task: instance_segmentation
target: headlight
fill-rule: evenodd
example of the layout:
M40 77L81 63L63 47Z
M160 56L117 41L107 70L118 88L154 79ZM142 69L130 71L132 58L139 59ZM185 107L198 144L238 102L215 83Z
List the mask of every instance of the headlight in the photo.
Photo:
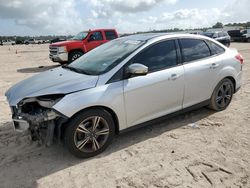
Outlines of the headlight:
M67 52L67 50L66 46L60 46L62 47L58 47L58 53L62 53Z
M37 97L29 98L22 100L19 104L19 106L22 106L26 104L30 103L30 104L34 102L38 103L41 106L47 108L51 108L53 106L60 100L64 97L64 94L56 94L52 95L41 96Z

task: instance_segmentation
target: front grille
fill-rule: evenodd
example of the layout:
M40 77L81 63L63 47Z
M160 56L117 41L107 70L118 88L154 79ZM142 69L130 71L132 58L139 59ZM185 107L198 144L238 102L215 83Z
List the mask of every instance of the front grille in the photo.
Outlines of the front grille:
M49 48L50 54L55 55L58 53L58 47L50 46Z

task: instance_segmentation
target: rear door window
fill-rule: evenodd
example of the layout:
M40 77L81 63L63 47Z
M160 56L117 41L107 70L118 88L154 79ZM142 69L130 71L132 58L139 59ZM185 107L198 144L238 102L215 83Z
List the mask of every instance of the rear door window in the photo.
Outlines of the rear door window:
M205 41L198 39L180 39L181 46L184 62L189 62L201 59L206 58L210 56L211 56L210 50L205 42Z
M107 40L112 40L116 38L117 38L116 33L113 31L105 31L105 35Z

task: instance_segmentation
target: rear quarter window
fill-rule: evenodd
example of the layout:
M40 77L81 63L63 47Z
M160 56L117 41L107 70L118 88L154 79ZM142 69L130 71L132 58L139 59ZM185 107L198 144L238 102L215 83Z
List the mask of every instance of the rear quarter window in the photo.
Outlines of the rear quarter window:
M210 50L205 42L205 41L198 39L181 39L180 41L181 45L182 53L184 61L185 62L189 62L205 58L211 56Z
M105 35L107 40L112 40L116 38L117 38L116 33L113 31L105 31Z
M217 44L211 41L206 41L209 46L209 47L211 51L211 55L217 55L221 54L225 52L225 49Z

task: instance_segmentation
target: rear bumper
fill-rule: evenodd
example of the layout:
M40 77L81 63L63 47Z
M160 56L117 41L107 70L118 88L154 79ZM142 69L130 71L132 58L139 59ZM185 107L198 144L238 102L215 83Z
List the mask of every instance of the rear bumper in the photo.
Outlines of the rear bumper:
M52 54L50 52L49 57L53 62L64 62L68 61L68 53L66 52L62 53Z
M235 93L241 88L242 80L242 71L240 71L237 75L236 80Z

